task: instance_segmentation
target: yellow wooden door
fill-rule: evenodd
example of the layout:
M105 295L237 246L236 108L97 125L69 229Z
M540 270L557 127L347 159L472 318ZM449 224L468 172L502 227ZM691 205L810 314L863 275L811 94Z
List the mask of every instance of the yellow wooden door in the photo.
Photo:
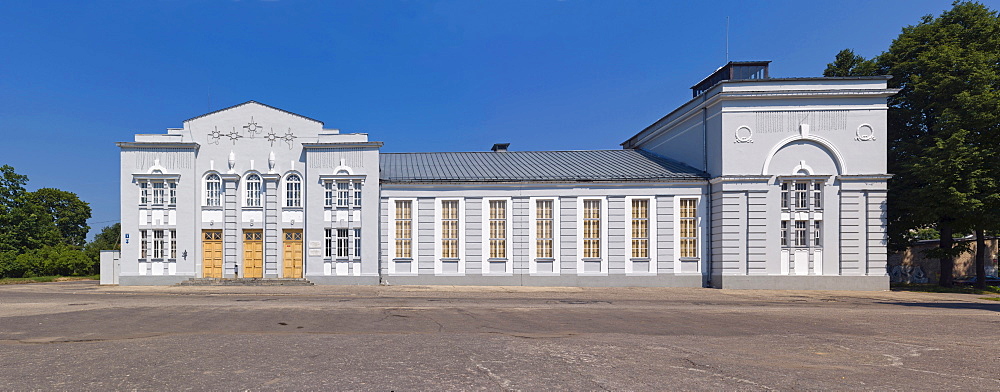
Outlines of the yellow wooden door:
M221 230L203 230L203 242L202 246L203 250L203 277L208 278L221 278L223 275L223 255L222 234Z
M303 274L303 239L301 230L285 230L284 233L283 254L284 272L283 276L286 278L302 278Z
M243 247L244 251L243 264L243 277L248 278L263 278L263 236L261 230L244 230L244 238Z

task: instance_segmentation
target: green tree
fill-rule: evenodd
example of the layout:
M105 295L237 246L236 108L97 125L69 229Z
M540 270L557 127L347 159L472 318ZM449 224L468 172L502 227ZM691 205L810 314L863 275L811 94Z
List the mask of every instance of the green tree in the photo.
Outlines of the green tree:
M997 183L1000 173L1000 150L995 141L1000 132L1000 21L997 13L978 3L961 1L938 17L926 16L916 25L905 27L900 35L877 60L881 71L891 74L890 87L900 88L900 92L889 99L889 170L896 175L890 182L890 235L932 224L940 231L940 242L935 254L941 262L941 285L952 285L953 257L966 250L953 246L952 233L957 230L974 232L981 237L989 230L997 229L1000 188ZM985 269L983 241L979 241L977 256L977 275L983 276Z
M825 77L874 76L882 74L876 61L865 59L861 56L856 54L850 49L845 49L837 54L833 63L829 63L823 73Z
M85 246L84 251L93 264L94 268L92 273L97 273L99 268L101 250L121 250L121 237L120 222L113 225L104 227L95 237L96 238Z
M75 246L83 246L86 242L86 237L90 227L85 223L91 216L91 209L89 204L79 199L77 195L73 193L52 188L42 188L28 194L29 203L43 208L50 217L63 243Z

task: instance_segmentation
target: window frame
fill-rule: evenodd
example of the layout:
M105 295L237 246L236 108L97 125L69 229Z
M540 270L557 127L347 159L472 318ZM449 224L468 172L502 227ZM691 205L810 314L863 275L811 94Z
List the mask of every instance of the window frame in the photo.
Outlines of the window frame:
M258 173L252 172L245 175L243 187L243 194L244 198L242 207L255 209L262 208L265 194L263 177ZM251 183L256 184L256 194L250 194L254 192L251 188ZM256 180L252 179L256 176Z
M548 196L544 197L529 197L529 274L555 275L559 275L561 269L560 262L561 254L560 235L561 217L560 198L555 196ZM543 258L537 257L539 236L538 227L538 201L548 201L552 203L552 257ZM553 262L553 271L542 273L538 272L538 262Z
M658 252L657 207L657 202L656 197L652 195L646 196L625 196L625 229L627 240L625 246L626 256L626 274L656 275L657 271ZM645 238L647 242L647 257L632 257L633 249L633 241L637 239L633 234L633 229L632 204L634 200L647 200L647 237ZM648 262L648 269L644 271L635 269L635 262Z
M303 207L303 180L301 175L297 172L290 172L285 175L283 181L283 198L282 207L286 209L299 209ZM291 180L295 177L295 181ZM293 185L296 189L292 189Z
M482 261L483 263L481 271L483 275L513 275L512 248L512 223L511 218L512 214L513 202L512 197L487 197L482 199L481 211L482 221ZM504 257L492 257L492 245L493 241L491 223L494 220L498 222L503 222L504 228L503 248L504 253ZM492 208L491 204L495 202L500 202L504 203L504 208L503 217L494 219L492 216ZM496 262L505 262L504 272L489 272L489 268L488 263L493 263Z
M434 199L434 209L435 213L434 230L435 237L434 248L434 261L435 275L451 275L460 276L465 275L466 267L466 224L467 220L466 213L466 206L464 197L440 197ZM442 216L443 211L442 204L445 201L457 201L458 227L457 259L458 265L458 270L454 273L443 273L443 259L442 254L443 249L442 242L443 229L442 225L443 221ZM453 258L446 258L449 260L456 260Z
M576 213L577 235L577 275L607 275L609 262L608 247L608 226L609 221L608 216L608 198L605 196L582 196L577 198L577 209ZM600 215L598 219L600 223L600 227L598 228L599 240L598 250L601 256L594 258L588 257L584 257L584 245L585 241L584 224L585 220L584 208L587 201L599 201L600 205L598 210ZM600 261L600 272L585 272L585 261Z
M703 270L705 241L704 233L705 201L701 195L675 195L673 198L673 247L674 274L701 274ZM695 204L695 215L694 219L695 231L695 257L682 257L681 252L682 241L681 240L681 220L682 222L681 212L682 200L694 200ZM697 262L697 266L696 271L684 271L683 264L686 262Z
M223 183L221 175L215 172L209 172L203 176L204 193L202 195L202 206L209 207L222 207ZM214 200L212 193L212 184L216 185ZM213 175L216 179L212 179Z
M419 243L418 239L419 235L418 229L418 199L414 198L388 198L388 227L390 231L391 239L388 245L388 273L391 275L416 275L418 270L417 266ZM396 240L400 237L396 237L397 207L397 202L408 202L410 207L410 215L409 219L410 223L410 257L396 257L397 250ZM408 262L411 270L405 271L397 269L397 262Z

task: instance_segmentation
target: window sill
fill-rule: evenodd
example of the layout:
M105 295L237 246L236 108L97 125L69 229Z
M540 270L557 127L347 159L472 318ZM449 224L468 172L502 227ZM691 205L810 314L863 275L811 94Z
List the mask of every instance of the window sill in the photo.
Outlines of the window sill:
M554 262L557 260L554 258L537 258L533 260L536 262Z
M412 258L393 258L392 261L395 262L411 262L415 260Z
M204 210L211 211L219 210L219 211L223 210L223 207L221 206L202 206L203 211Z
M681 257L677 259L683 262L700 261L701 259L697 257Z
M509 261L509 259L505 258L489 258L488 257L487 262L491 262L500 263L502 262L505 263Z
M304 210L304 208L300 206L283 206L282 209L286 211L300 211Z
M630 258L630 261L635 262L647 262L651 261L651 258L646 257L644 258Z

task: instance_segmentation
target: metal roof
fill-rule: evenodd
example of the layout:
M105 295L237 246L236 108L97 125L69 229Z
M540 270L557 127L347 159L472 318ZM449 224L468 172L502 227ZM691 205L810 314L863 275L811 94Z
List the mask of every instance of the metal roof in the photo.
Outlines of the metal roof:
M536 181L640 181L690 179L708 179L706 173L682 163L641 150L617 150L477 152L389 153L380 153L381 180L385 182L513 182Z

